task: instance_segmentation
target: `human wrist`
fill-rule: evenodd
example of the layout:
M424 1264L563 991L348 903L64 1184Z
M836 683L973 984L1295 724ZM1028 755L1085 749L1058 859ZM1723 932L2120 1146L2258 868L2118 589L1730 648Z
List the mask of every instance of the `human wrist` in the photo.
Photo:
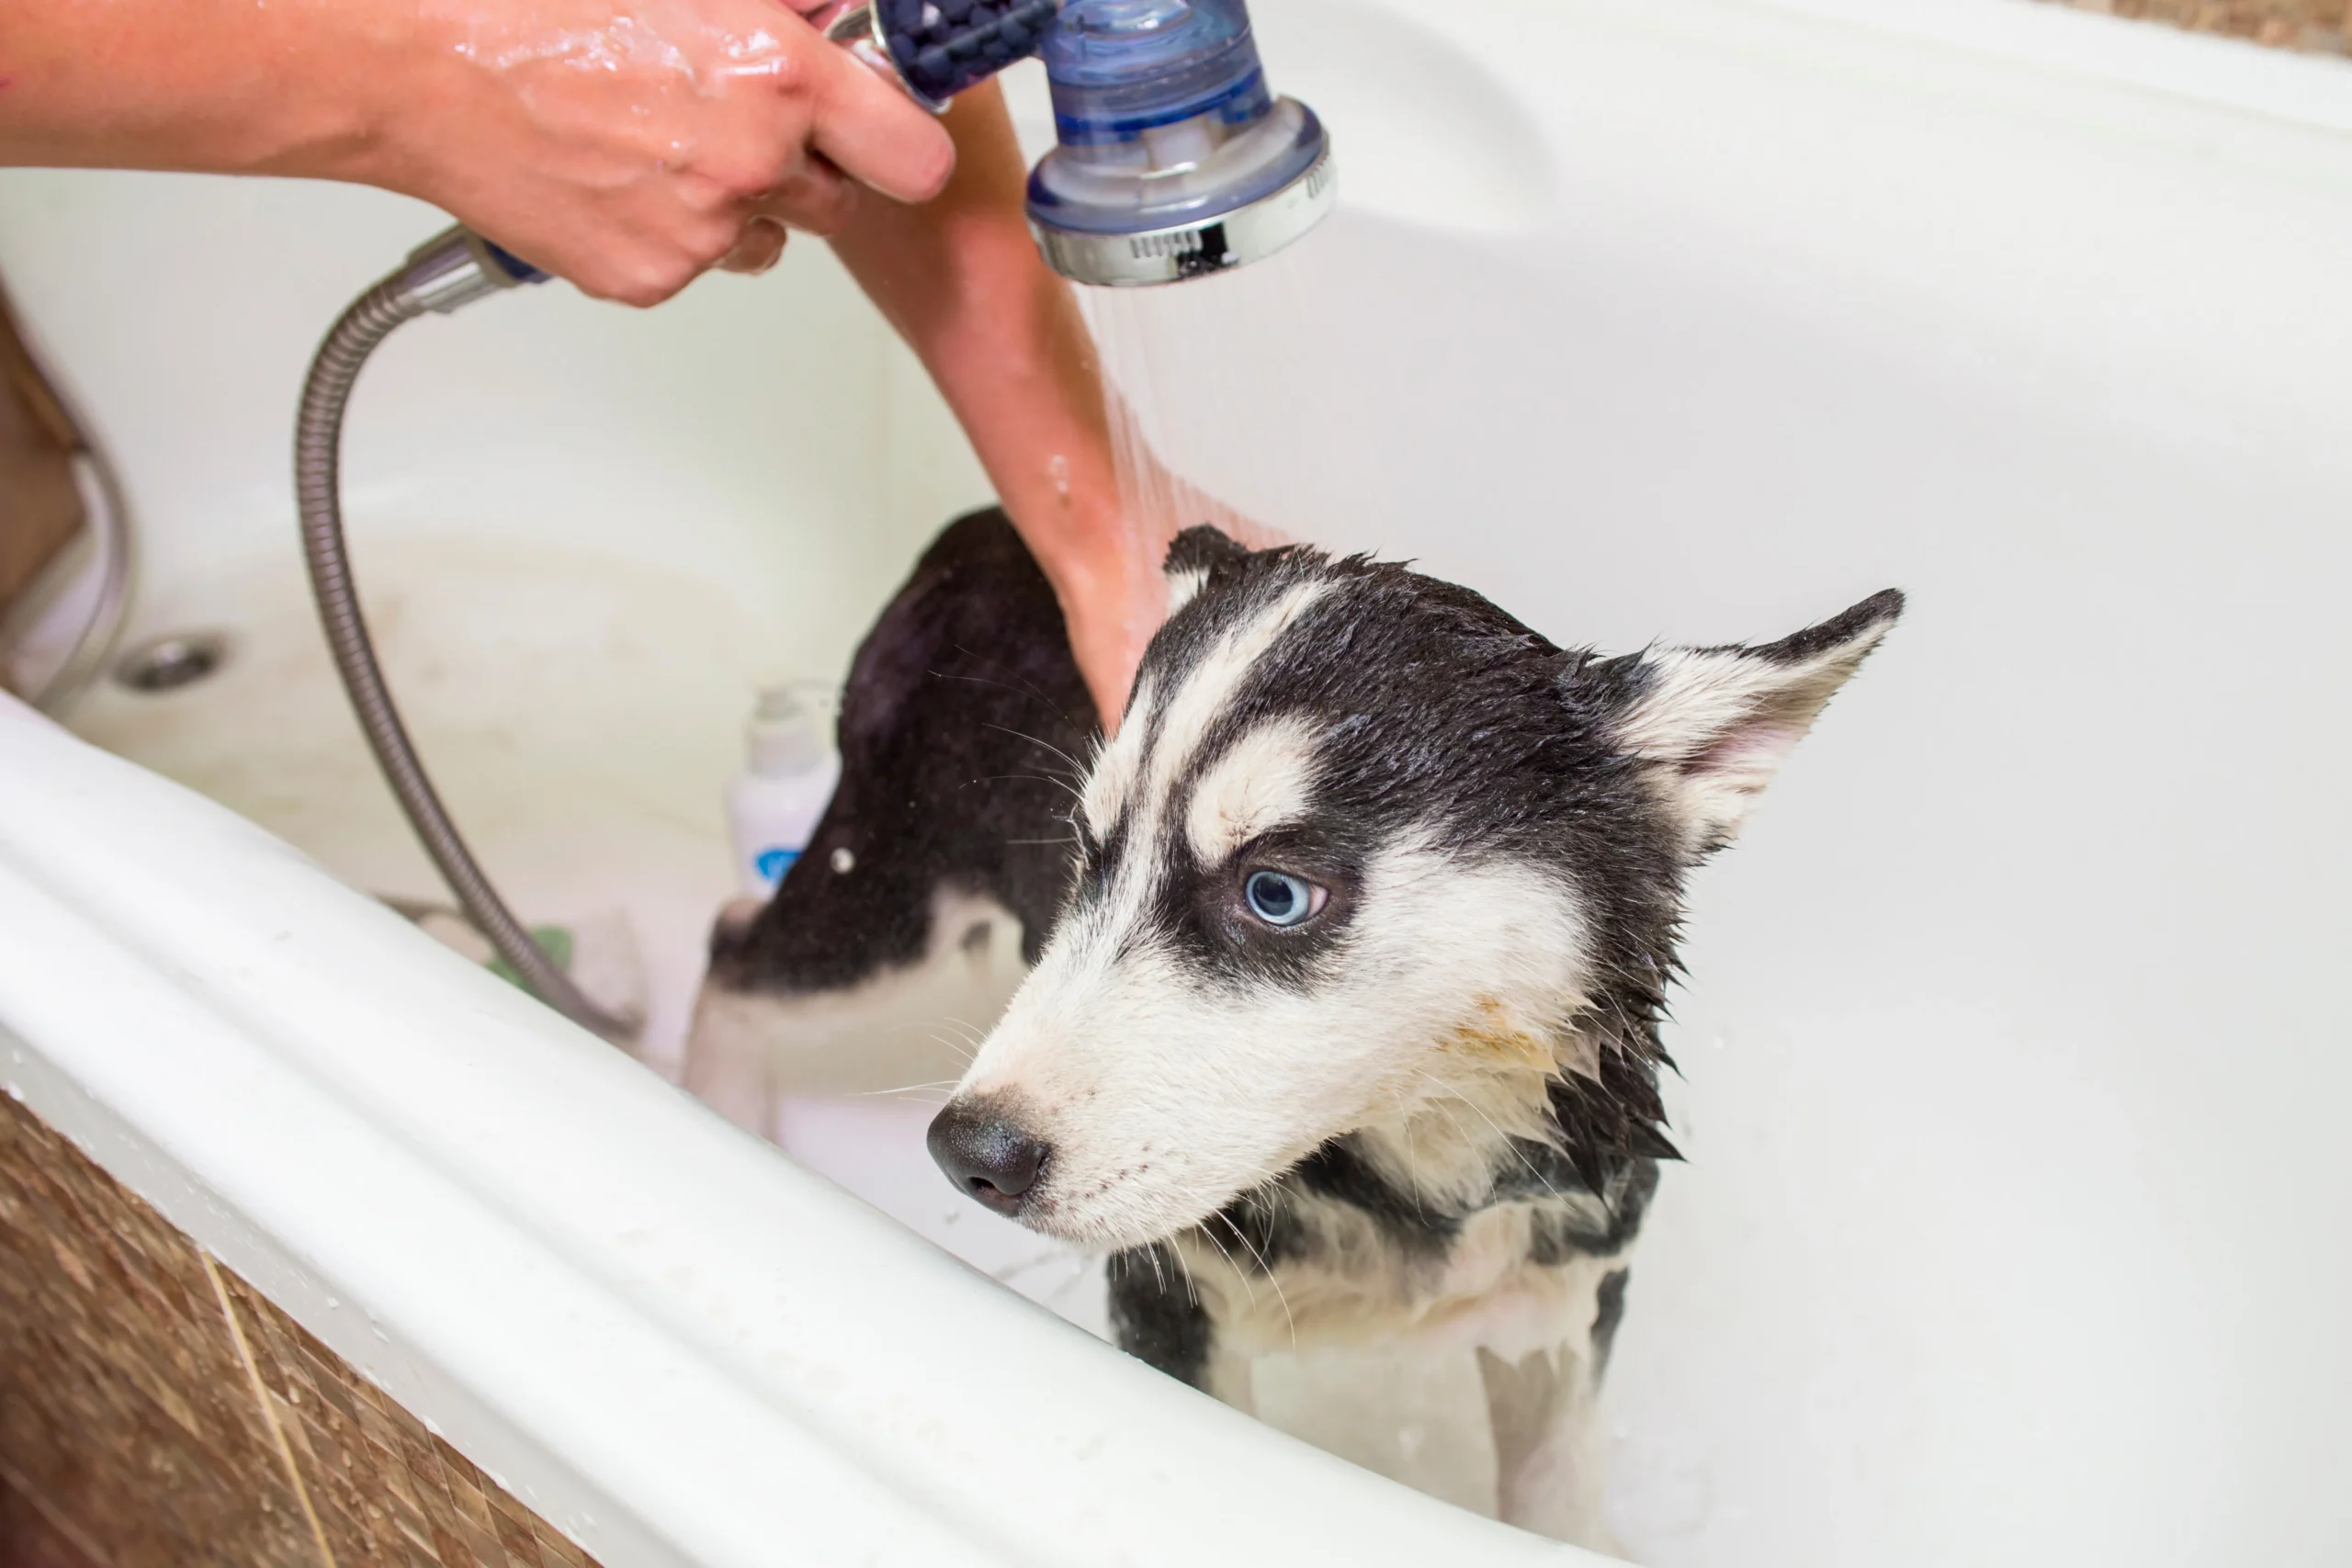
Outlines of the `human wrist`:
M161 72L186 85L183 102L160 90L153 100L171 124L155 128L161 135L182 134L195 165L213 172L369 181L385 125L397 107L424 96L414 71L421 56L419 7L369 0L309 0L263 8L258 22L233 27L214 4L190 6L191 18L206 36L187 40L187 53L209 62L212 69L187 71L175 59L161 62Z
M447 205L438 147L467 117L466 39L462 25L435 4L339 6L330 1L304 8L320 26L302 49L309 73L308 88L270 130L273 144L255 150L250 171L370 185Z

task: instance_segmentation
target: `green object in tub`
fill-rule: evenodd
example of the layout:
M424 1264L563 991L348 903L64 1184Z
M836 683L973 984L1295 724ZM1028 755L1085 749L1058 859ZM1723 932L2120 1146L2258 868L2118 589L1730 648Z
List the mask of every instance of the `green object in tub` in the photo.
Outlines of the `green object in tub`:
M559 969L568 972L573 957L574 944L573 935L567 928L549 925L530 928L530 934L533 941ZM529 990L519 974L504 958L493 956L486 964L492 973L522 989Z

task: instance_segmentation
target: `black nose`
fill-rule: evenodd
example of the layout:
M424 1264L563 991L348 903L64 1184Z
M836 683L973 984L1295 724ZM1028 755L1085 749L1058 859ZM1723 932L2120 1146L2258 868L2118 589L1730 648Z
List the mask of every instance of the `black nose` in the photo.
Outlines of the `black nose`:
M1049 1161L1049 1148L1005 1113L1005 1107L985 1096L973 1100L951 1102L930 1124L927 1141L931 1154L953 1183L982 1204L1002 1214L1014 1214Z

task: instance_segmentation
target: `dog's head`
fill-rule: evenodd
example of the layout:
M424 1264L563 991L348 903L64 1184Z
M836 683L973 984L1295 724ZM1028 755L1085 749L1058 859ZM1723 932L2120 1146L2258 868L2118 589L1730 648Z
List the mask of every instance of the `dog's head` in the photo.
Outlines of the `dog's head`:
M1172 614L1148 650L1122 729L1093 761L1074 814L1077 880L1056 933L931 1133L942 1167L973 1196L1037 1229L1096 1247L1131 1247L1171 1235L1344 1135L1415 1199L1459 1208L1486 1201L1518 1140L1560 1148L1598 1190L1599 1156L1665 1152L1651 1073L1685 872L1732 837L1781 760L1894 621L1903 601L1890 591L1770 646L1659 650L1611 659L1557 649L1475 593L1395 566L1296 547L1249 553L1209 529L1193 529L1170 553Z

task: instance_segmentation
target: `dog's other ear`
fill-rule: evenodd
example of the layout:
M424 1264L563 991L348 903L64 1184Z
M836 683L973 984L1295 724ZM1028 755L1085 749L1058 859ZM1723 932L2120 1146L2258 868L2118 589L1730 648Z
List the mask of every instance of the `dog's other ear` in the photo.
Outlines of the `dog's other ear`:
M1179 533L1170 546L1162 566L1168 583L1168 615L1172 616L1196 595L1216 566L1243 559L1250 552L1213 525L1196 525Z
M1905 605L1904 595L1892 588L1873 595L1836 616L1769 646L1664 649L1620 661L1628 688L1616 724L1617 742L1630 754L1656 764L1669 802L1686 822L1688 850L1694 859L1729 841L1781 762L1829 700L1892 627Z

